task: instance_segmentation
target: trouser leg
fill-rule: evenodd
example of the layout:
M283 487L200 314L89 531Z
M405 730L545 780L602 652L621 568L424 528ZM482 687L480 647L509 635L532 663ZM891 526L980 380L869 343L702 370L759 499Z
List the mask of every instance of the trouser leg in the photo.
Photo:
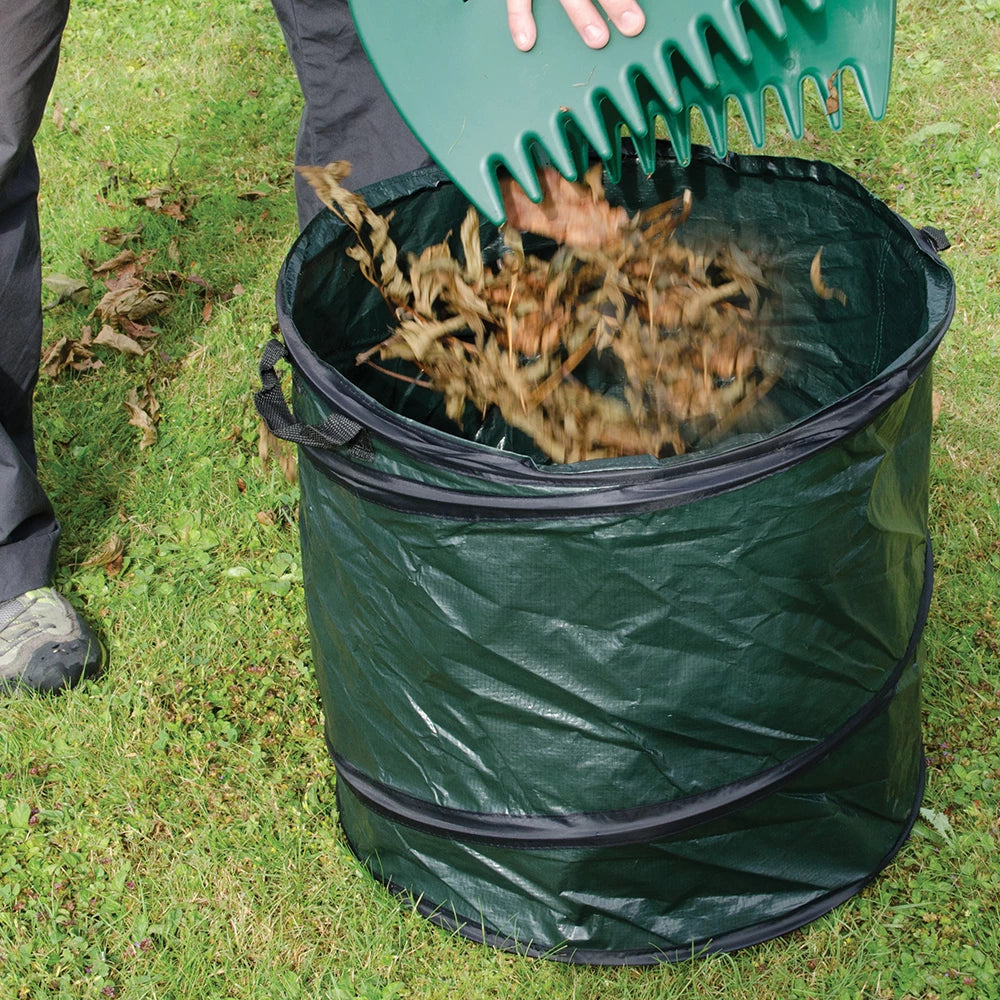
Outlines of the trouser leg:
M346 0L272 0L306 101L297 136L295 155L297 165L323 165L334 160L349 160L354 168L348 183L353 189L433 162L401 118L372 69L356 33ZM323 207L307 183L296 174L295 185L300 227L304 225Z
M50 582L59 531L52 507L37 479L32 414L32 398L39 365L42 326L41 299L41 263L37 208L38 172L32 145L55 74L60 40L68 11L68 0L18 0L17 4L0 2L0 602Z

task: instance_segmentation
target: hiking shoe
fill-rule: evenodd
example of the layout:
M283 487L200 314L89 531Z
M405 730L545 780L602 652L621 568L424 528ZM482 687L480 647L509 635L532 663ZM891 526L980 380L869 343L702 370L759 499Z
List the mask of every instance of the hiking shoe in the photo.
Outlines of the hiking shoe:
M74 685L83 679L95 676L103 666L105 651L99 639L63 596L50 586L26 592L19 597L0 603L0 693L11 693L21 688L43 691L54 691Z

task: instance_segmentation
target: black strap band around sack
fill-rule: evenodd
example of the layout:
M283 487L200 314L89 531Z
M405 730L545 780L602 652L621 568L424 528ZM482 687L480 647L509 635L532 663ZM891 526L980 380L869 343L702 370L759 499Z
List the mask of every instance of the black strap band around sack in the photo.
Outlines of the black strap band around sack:
M281 342L272 339L265 347L259 367L262 388L254 394L255 407L271 432L277 437L302 446L323 449L346 449L354 460L369 463L374 461L375 455L368 432L363 425L337 412L333 412L320 424L310 425L295 420L285 399L275 367L278 361L289 358L288 350Z

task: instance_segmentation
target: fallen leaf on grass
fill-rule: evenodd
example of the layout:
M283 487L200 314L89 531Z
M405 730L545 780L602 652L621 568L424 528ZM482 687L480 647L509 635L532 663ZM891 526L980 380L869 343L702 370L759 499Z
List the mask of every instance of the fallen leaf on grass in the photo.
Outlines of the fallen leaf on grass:
M146 207L153 211L175 219L180 222L186 221L191 208L195 205L198 199L182 191L176 191L168 185L151 190L147 195L132 199L135 204Z
M87 254L83 255L94 276L103 280L106 290L93 312L104 324L120 330L130 338L155 336L147 320L168 312L172 305L171 284L162 279L166 276L146 274L145 268L153 254L150 250L139 254L127 247L107 261L97 265Z
M90 288L85 281L62 274L52 274L43 278L43 287L56 294L56 299L45 305L43 309L48 310L68 301L85 306L89 304L90 298Z
M837 74L835 71L829 78L827 82L828 96L825 103L827 115L832 115L840 110L840 100L839 91L837 85Z
M258 453L263 467L267 468L271 461L276 461L286 480L290 483L295 483L297 479L297 460L294 447L287 442L274 436L269 429L264 421L260 420L258 424Z
M80 127L72 117L68 117L65 109L57 99L53 104L52 117L53 125L57 131L62 131L67 128L74 134L79 134Z
M140 451L155 444L158 436L156 426L159 415L159 406L151 387L148 382L143 387L141 396L138 388L132 388L129 392L124 404L129 416L129 424L140 429L142 433L139 444Z
M100 264L95 264L91 266L92 273L96 276L122 271L126 266L140 261L140 269L149 259L148 255L140 256L130 249L124 249L115 256ZM128 273L132 274L137 269L133 268Z
M140 224L136 229L129 231L124 231L119 227L104 227L100 230L101 234L101 241L110 246L122 246L126 243L138 240L145 226Z
M92 342L96 345L108 346L124 354L135 356L142 356L146 351L137 341L126 335L115 332L111 326L104 325Z
M92 555L86 560L80 564L81 568L100 566L104 568L109 575L113 576L120 572L122 567L125 548L124 540L117 533L113 533L105 543Z
M68 369L82 371L103 367L103 362L95 358L87 346L79 340L74 338L62 337L45 352L41 360L41 372L51 378L56 378L60 373Z
M153 338L158 335L158 331L155 330L148 324L137 323L126 317L120 319L119 327L125 335L134 339Z
M108 291L97 305L96 313L104 322L116 325L125 320L136 322L169 311L171 304L170 296L167 292L150 289L137 277L120 286Z

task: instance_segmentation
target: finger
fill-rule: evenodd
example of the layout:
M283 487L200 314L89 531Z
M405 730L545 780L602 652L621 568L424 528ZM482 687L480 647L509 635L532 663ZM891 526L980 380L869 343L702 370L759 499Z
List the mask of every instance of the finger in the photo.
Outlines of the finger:
M511 36L517 48L522 51L528 51L534 46L536 39L536 28L531 8L531 0L507 0L508 24Z
M610 36L609 30L605 20L589 0L560 0L563 7L571 22L585 43L590 47L596 49L602 48L608 43Z
M640 33L645 25L645 17L636 0L601 0L601 5L614 25L623 35L631 37Z

